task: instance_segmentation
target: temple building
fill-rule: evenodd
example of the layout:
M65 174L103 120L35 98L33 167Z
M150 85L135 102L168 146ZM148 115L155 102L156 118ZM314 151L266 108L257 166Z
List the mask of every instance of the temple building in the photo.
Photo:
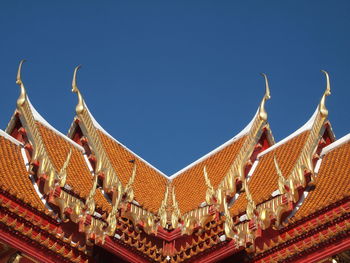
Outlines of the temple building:
M79 66L74 70L72 88L78 99L75 109L76 115L66 136L49 124L35 109L30 100L21 77L22 60L16 77L20 92L15 111L4 131L0 131L0 263L11 262L22 263L93 262L164 262L337 262L350 262L350 134L336 140L328 116L326 97L331 94L329 75L323 70L326 80L326 87L319 102L309 120L293 133L279 142L275 142L268 120L265 104L270 97L268 78L263 74L266 91L253 118L241 132L225 143L172 176L167 176L137 155L104 130L90 112L77 85L76 77Z

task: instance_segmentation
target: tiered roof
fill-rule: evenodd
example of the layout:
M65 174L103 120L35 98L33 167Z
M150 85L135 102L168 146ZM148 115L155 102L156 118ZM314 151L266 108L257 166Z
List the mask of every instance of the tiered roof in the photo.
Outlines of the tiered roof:
M16 82L21 88L16 111L5 132L0 131L0 234L0 242L4 242L23 252L27 259L51 262L76 262L113 261L115 256L131 262L180 262L187 261L216 262L220 259L231 257L232 262L246 260L254 262L299 261L304 259L310 262L325 258L350 248L349 194L350 176L350 134L335 142L324 101L330 93L329 77L326 71L327 87L313 116L305 125L283 140L275 144L268 122L264 104L270 97L269 85L265 74L266 92L253 119L245 129L227 142L172 176L168 177L130 150L109 134L100 126L89 111L76 83L77 67L74 73L72 87L78 98L75 119L66 137L45 121L31 104L21 79L21 62ZM321 247L325 252L321 255L314 252Z

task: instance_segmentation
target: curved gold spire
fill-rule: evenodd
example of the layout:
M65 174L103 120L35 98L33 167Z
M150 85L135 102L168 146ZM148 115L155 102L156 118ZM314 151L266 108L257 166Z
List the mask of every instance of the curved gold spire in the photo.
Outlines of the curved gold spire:
M267 119L267 113L265 109L265 102L269 99L271 98L270 93L269 85L267 75L263 73L261 73L265 80L265 88L266 86L265 94L260 105L259 111L259 115L260 119L266 121Z
M84 101L82 96L77 86L76 78L77 72L81 67L81 65L78 65L75 69L73 74L72 87L72 92L77 93L78 97L78 103L76 107L76 112L77 114L81 114L83 112L84 108Z
M26 90L23 83L21 79L21 74L22 64L27 60L21 60L18 69L16 81L16 84L20 86L20 95L18 99L17 100L17 106L20 107L25 103L27 96Z
M319 110L321 114L323 117L327 117L328 115L328 111L325 105L325 100L327 95L328 97L331 93L330 83L328 71L327 73L325 70L320 70L325 74L326 78L326 89L323 95L319 104Z

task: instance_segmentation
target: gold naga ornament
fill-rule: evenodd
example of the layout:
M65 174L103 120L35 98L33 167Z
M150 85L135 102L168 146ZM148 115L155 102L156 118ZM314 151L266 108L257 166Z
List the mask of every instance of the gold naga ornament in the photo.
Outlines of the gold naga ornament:
M30 141L34 146L34 151L32 155L31 170L33 167L33 163L38 161L39 165L40 163L37 174L40 176L47 173L48 177L45 181L44 188L44 193L46 194L52 191L56 185L63 187L65 184L67 173L67 168L69 164L72 154L71 148L62 167L58 172L52 162L49 156L42 138L37 126L28 98L26 90L23 82L21 78L21 74L22 66L25 60L21 60L19 65L16 79L16 83L20 88L20 95L17 101L17 110L20 114L20 118L22 123L29 132L28 135Z
M168 228L170 227L174 229L178 227L178 223L180 218L181 218L181 214L176 197L175 192L175 188L171 181L169 181L166 188L164 198L158 211L159 222L160 226L164 228ZM171 196L170 198L170 194L171 192Z
M271 98L268 80L266 74L262 74L265 81L265 93L258 110L257 115L253 122L239 154L235 159L226 175L215 190L209 178L206 165L203 169L203 175L207 188L205 198L207 206L198 208L189 212L181 216L183 222L182 229L182 234L191 234L194 228L198 225L202 227L209 221L214 219L213 215L209 212L208 206L222 213L225 222L224 225L225 232L227 236L232 238L235 234L234 224L229 211L229 204L227 203L228 197L233 197L236 192L236 185L237 181L242 181L244 186L245 177L244 168L248 161L252 152L262 133L263 127L268 127L267 120L267 113L265 109L265 104L267 100Z
M81 66L77 66L74 70L72 84L72 92L76 93L78 97L78 102L76 107L77 119L80 121L79 124L84 134L86 134L91 150L96 157L95 174L96 176L103 175L103 183L102 187L106 193L112 193L112 210L107 219L108 226L106 230L107 233L111 234L115 232L117 222L116 217L119 211L127 218L131 220L137 229L136 224L140 223L145 231L145 232L154 233L156 232L156 217L151 213L133 204L134 196L134 191L132 187L136 176L136 171L137 167L135 161L134 164L133 171L128 183L124 188L116 173L104 148L99 135L84 101L83 97L76 83L77 77L77 73ZM90 192L88 201L93 200L93 196L96 190L97 184L97 178L94 178L94 186ZM87 202L88 208L89 206L91 211L93 207Z
M278 178L278 189L281 195L258 206L257 208L246 185L245 186L248 204L246 213L249 220L256 220L257 225L263 230L267 229L271 224L271 219L274 218L275 222L273 226L275 229L279 229L282 224L281 219L282 216L285 212L290 211L287 204L282 201L284 196L295 204L299 199L299 188L303 186L304 190L307 184L304 173L307 171L314 175L314 168L312 162L312 157L316 149L324 131L324 125L327 120L328 111L325 105L325 98L331 94L329 76L326 71L322 70L326 77L326 88L320 101L315 118L308 136L296 163L288 177L284 177L277 161L276 154L274 157L274 163ZM254 241L256 234L248 229L244 230L238 228L238 235L241 235L242 231L247 233L250 240Z

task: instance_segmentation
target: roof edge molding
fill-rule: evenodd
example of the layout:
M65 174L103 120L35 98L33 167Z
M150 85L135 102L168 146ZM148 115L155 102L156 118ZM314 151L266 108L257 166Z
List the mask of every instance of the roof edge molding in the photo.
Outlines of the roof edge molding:
M149 220L144 220L144 230L149 233L157 231L153 214L144 209L134 205L132 202L134 198L134 193L132 187L132 185L136 175L136 164L134 168L128 184L124 186L123 185L115 170L109 157L103 146L102 140L96 129L100 129L100 128L88 109L81 93L77 85L77 73L81 66L79 65L74 69L72 84L72 92L76 93L78 97L78 102L76 108L76 121L78 121L80 127L86 137L96 159L95 172L96 175L103 179L102 187L105 192L111 194L112 198L112 209L107 218L107 227L105 232L109 235L113 235L116 228L117 221L116 221L118 210L123 203L128 203L132 206L133 216L130 217L134 219L135 223L145 217L149 218ZM97 177L96 182L93 186L97 187ZM103 128L101 131L104 132Z
M26 60L22 60L19 65L17 76L16 83L20 88L20 94L17 100L17 111L19 114L19 118L27 131L27 135L30 141L34 147L34 152L33 150L31 165L36 161L40 163L40 173L42 174L46 173L48 176L47 180L45 180L44 192L48 193L53 191L55 186L55 182L58 182L59 185L64 185L64 176L60 175L60 171L57 171L52 162L47 152L45 145L42 140L40 133L36 124L36 119L34 115L36 112L32 106L28 98L26 89L23 82L21 78L21 72L22 66L25 61Z
M24 147L29 153L29 171L36 175L35 184L43 181L44 185L40 192L45 195L48 201L58 207L60 213L60 217L63 221L67 221L66 209L69 207L72 211L69 215L70 219L76 223L87 217L87 213L83 211L86 205L84 201L73 195L65 191L61 191L65 186L67 178L67 169L72 156L72 151L74 147L83 155L83 148L71 140L66 137L55 129L49 124L43 118L35 109L30 102L23 82L21 78L21 71L24 60L22 60L19 65L17 76L16 84L20 86L20 94L17 100L17 105L15 114L10 122L16 122L17 116L22 127L20 132L24 134L23 141ZM62 138L69 142L69 151L61 168L55 166L54 161L48 150L44 141L43 135L40 129L41 124ZM104 223L92 218L91 229L86 231L92 230L96 232L96 239L100 238L98 230L100 225ZM14 124L9 124L7 132L11 132L11 127L14 128Z
M308 131L306 139L293 167L289 173L283 176L275 155L273 161L277 175L279 193L277 197L262 202L256 205L249 192L249 189L246 184L246 194L247 202L246 215L248 220L238 225L231 228L236 235L230 236L236 243L240 242L239 237L249 234L250 237L247 243L254 243L261 230L264 231L272 226L276 229L281 228L285 222L281 220L284 213L293 213L288 207L289 203L297 204L302 199L305 192L310 186L314 184L316 171L315 170L314 160L320 157L316 150L321 151L320 144L328 123L328 111L325 105L325 98L331 94L329 76L326 71L322 71L326 77L326 88L322 96L316 111L308 122L293 134L259 155L259 158L274 149L275 149L292 138L305 131ZM332 144L322 151L323 154L337 146ZM255 225L256 233L248 230L250 224ZM339 142L338 146L346 141L350 138L346 136ZM231 219L224 224L230 224ZM277 219L273 222L271 220L271 218ZM285 198L286 202L281 201Z
M233 229L234 225L229 209L228 199L233 197L239 189L237 188L240 182L243 183L243 190L245 185L246 175L245 169L247 164L248 164L256 146L265 130L266 130L270 133L268 122L267 123L268 115L265 109L265 104L267 100L271 98L268 79L266 75L262 74L265 81L265 92L256 114L249 124L241 132L226 143L216 149L189 166L182 170L182 172L190 168L223 149L227 146L234 142L239 138L246 136L238 153L226 174L218 185L216 189L214 189L210 182L208 174L204 166L203 175L208 189L205 197L206 205L185 213L182 217L184 223L182 228L182 233L190 233L194 230L191 223L194 219L199 225L203 226L212 216L212 209L216 210L224 216L224 228L226 236L230 238L234 238L234 233ZM271 140L274 143L272 135L270 134ZM174 175L178 176L182 173L177 173ZM176 176L172 176L172 179Z
M246 135L251 131L252 127L258 118L258 120L267 120L268 115L265 109L265 104L267 100L271 98L270 93L269 85L267 76L263 73L261 73L264 78L265 82L265 93L260 105L251 121L237 134L233 137L224 143L200 158L168 177L168 178L173 179L184 172L185 171L191 168L197 164L203 161L226 147L235 141Z

